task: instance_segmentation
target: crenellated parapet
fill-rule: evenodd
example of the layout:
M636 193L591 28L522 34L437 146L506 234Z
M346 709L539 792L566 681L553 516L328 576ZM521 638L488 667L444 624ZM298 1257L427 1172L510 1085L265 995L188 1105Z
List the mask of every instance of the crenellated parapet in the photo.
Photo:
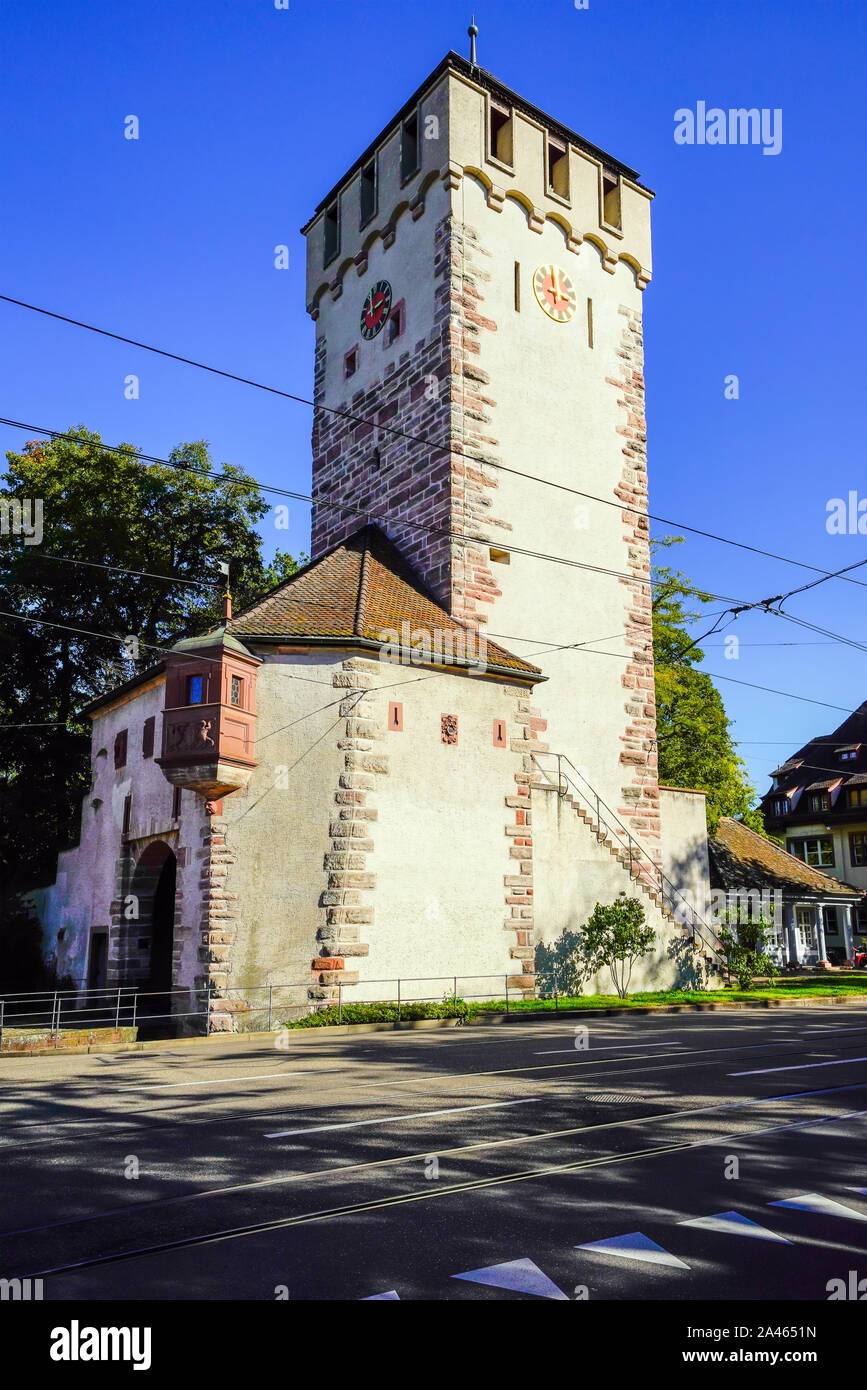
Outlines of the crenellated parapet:
M308 240L306 303L313 318L318 318L322 297L340 298L348 275L365 276L373 247L379 242L386 251L395 243L404 220L410 224L432 211L435 222L443 215L443 189L455 214L460 216L462 179L475 178L485 187L487 207L499 213L510 199L523 208L529 230L541 234L549 222L561 227L568 253L578 256L585 242L596 248L604 269L613 275L619 263L629 265L641 290L651 279L650 202L654 194L640 183L637 173L529 103L487 73L453 53L446 58L321 203L303 230Z

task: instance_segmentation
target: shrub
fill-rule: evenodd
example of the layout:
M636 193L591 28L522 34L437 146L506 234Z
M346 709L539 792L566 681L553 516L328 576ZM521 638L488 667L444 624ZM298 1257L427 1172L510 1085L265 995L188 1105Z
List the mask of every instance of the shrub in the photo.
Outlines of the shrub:
M737 929L732 931L730 925L722 926L718 934L729 973L734 976L741 990L749 989L755 975L764 975L772 978L779 973L766 951L766 940L765 933L769 924L762 917L758 921L738 920L738 916L729 914L726 921Z
M644 909L640 901L621 893L614 903L604 905L597 903L587 925L581 930L566 929L549 948L541 942L536 949L537 986L543 996L581 996L584 978L595 974L605 966L609 968L616 992L621 998L626 996L635 960L645 955L655 942L657 934L646 923Z
M657 933L646 923L644 908L638 899L626 897L622 892L615 902L607 905L597 904L587 924L583 937L583 950L587 963L587 974L594 974L604 966L608 967L617 995L622 998L626 997L634 963L648 952L655 942Z
M457 1016L466 1016L468 1006L459 996L456 1002L451 995L441 1002L421 1001L402 1002L398 1017L398 1004L392 1001L345 1003L340 1010L335 1004L281 1025L288 1028L307 1028L331 1026L340 1023L394 1022L455 1017L457 1003Z

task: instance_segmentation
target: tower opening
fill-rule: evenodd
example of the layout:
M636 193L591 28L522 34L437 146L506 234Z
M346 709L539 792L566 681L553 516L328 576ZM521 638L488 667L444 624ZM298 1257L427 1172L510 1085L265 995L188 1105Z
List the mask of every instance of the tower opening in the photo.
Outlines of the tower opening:
M117 969L117 985L137 988L140 996L138 1011L141 1017L169 1015L172 1011L173 968L177 862L174 852L164 841L156 841L145 849L134 870L127 899L133 914L123 924L119 935Z
M621 229L621 186L619 176L611 170L603 170L602 177L603 219L606 224L617 229Z
M419 122L418 109L411 116L404 121L401 132L401 182L405 182L419 169Z
M510 167L513 163L513 131L512 112L511 108L492 102L490 104L490 152L493 158Z
M562 198L569 199L569 164L567 147L553 140L549 136L547 147L548 171L548 185L549 191Z
M362 168L360 178L360 224L363 228L373 217L377 210L376 181L376 162L373 158Z
M159 997L157 1002L167 1010L168 1000L164 997L172 990L173 974L174 918L177 862L174 854L170 853L163 862L154 894L152 907L149 988L157 992Z

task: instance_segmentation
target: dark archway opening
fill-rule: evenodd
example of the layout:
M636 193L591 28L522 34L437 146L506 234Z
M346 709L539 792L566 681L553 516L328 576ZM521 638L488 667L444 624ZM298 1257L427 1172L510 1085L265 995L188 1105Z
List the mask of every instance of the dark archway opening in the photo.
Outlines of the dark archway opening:
M151 931L150 969L147 987L161 996L171 991L173 986L173 963L175 898L177 862L174 854L170 854L163 864L153 897Z
M137 914L125 929L124 984L137 988L136 1017L140 1037L166 1035L167 1024L173 1012L174 966L174 940L177 861L174 853L166 842L156 841L147 846L136 866L132 877L131 894Z

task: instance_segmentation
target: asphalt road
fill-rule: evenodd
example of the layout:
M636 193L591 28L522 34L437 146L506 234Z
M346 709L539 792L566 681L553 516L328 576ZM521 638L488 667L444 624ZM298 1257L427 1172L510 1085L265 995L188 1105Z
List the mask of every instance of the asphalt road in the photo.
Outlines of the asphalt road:
M335 1036L325 1030L291 1034L289 1046L177 1045L146 1053L19 1058L0 1061L0 1277L42 1277L45 1300L113 1299L356 1300L368 1299L828 1299L827 1281L867 1273L867 1007L522 1021L493 1027Z

